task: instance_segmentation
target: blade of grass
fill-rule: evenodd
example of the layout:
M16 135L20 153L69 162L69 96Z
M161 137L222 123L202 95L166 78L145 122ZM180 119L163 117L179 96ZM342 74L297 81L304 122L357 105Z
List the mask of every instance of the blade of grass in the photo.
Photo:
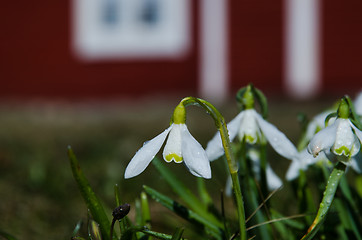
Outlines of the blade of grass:
M103 240L104 239L110 239L110 230L111 224L101 204L96 195L92 189L87 179L83 173L76 157L70 146L68 146L68 155L73 175L77 183L82 196L95 221L100 225ZM113 239L117 239L115 235Z
M213 215L207 211L207 207L190 191L190 189L185 186L182 182L178 180L172 172L168 171L157 157L152 162L156 168L164 178L169 185L170 185L173 190L186 204L188 206L195 212L207 219L215 225L220 226L222 226L222 222Z
M163 240L172 240L174 239L173 236L166 234L153 231L146 229L145 229L141 231L143 232L143 233L149 236L155 237L155 238ZM185 240L187 239L181 238L174 238L177 239L181 239ZM182 233L181 234L182 236Z
M335 193L339 184L340 180L344 173L346 169L346 165L343 163L339 162L334 168L328 180L326 188L324 192L322 201L321 201L319 209L317 215L314 220L312 224L309 228L307 232L303 237L302 240L308 240L312 239L322 225L330 208L334 198Z
M167 208L174 212L181 217L190 222L195 224L195 223L205 227L205 228L209 229L210 234L212 234L215 238L220 239L223 234L222 225L220 226L214 225L214 224L193 211L175 201L153 189L147 186L143 186L144 189L146 193L150 195L154 200L160 203Z
M184 228L177 228L175 232L172 236L172 239L170 240L178 240L182 239L183 231L184 233Z

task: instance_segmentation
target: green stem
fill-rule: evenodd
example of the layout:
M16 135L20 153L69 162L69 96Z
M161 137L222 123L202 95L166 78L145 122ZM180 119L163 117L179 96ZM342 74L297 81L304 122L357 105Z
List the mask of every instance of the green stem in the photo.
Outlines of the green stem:
M260 182L262 195L260 196L264 199L265 196L268 196L268 184L266 176L267 161L266 156L266 148L267 146L266 141L263 140L260 146ZM266 207L268 204L264 206Z
M244 207L243 197L241 192L240 183L238 175L238 170L236 162L232 153L227 127L227 125L223 117L217 109L207 101L198 98L190 97L186 97L181 101L185 107L189 105L196 105L201 107L207 111L214 120L216 127L217 127L221 137L224 150L232 180L234 192L236 200L239 221L240 233L240 240L246 240L245 212Z
M346 168L345 164L341 162L338 162L338 163L334 168L332 172L329 177L326 188L324 192L322 201L321 201L319 209L317 214L312 224L309 228L307 232L303 237L302 240L307 240L312 239L319 229L324 221L332 203L337 188Z

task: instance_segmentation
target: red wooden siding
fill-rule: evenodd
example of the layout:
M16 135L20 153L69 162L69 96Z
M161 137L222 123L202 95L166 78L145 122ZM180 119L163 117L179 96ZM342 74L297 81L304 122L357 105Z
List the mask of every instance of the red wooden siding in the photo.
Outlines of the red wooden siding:
M282 19L283 15L282 0L273 1L253 0L245 0L241 1L230 1L229 10L230 8L230 67L231 85L233 92L248 83L253 82L255 86L267 92L274 91L280 92L282 88L282 53L283 49L282 40Z
M193 36L191 50L187 55L178 60L157 59L153 60L128 61L116 61L88 63L79 60L72 55L71 42L70 1L57 0L49 1L7 1L3 2L0 12L1 17L0 26L1 31L0 60L0 76L1 82L0 97L69 97L73 98L82 97L110 97L137 96L168 91L175 92L196 92L197 67L196 30L196 23L193 27ZM196 5L194 2L193 15L197 12Z
M335 0L323 0L322 8L323 8L322 18L323 30L323 37L322 41L323 57L322 71L323 77L323 87L326 92L332 91L340 94L340 89L346 89L346 92L354 92L362 89L362 5L362 1L354 0L343 1Z

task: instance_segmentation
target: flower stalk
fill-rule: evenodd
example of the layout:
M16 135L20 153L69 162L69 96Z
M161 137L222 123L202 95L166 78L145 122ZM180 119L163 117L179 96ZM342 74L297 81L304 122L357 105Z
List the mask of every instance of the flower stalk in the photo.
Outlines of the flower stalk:
M198 98L191 97L187 97L181 100L180 104L182 103L185 107L189 105L196 105L206 110L210 115L213 119L221 137L223 147L225 152L225 156L227 160L229 171L231 175L234 192L236 200L239 221L240 233L240 240L246 240L245 212L243 198L240 185L240 181L238 175L238 168L231 149L231 145L229 137L226 123L223 117L217 109L212 105L206 101Z

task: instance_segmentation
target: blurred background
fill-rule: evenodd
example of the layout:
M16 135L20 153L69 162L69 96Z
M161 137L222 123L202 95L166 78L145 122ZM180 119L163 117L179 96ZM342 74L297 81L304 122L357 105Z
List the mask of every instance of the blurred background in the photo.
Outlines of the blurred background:
M296 116L298 112L306 112L310 118L346 93L353 97L362 89L362 14L362 2L354 0L341 1L333 0L224 1L212 0L120 0L24 1L3 1L0 11L0 83L0 230L9 232L21 239L68 239L77 221L87 217L87 212L72 178L66 155L66 145L71 144L92 184L110 209L114 207L113 187L116 182L121 185L125 201L131 202L139 193L144 182L152 180L161 188L168 189L160 179L154 177L152 167L138 178L126 181L122 179L125 166L142 143L156 135L166 127L174 107L182 97L191 95L204 98L218 106L228 122L238 112L233 97L239 88L252 83L267 95L270 107L270 120L296 143L300 132ZM204 146L214 133L212 122L202 112L191 110L188 121L192 132ZM289 163L285 162L275 171L282 177ZM216 186L222 187L225 179L215 173Z

